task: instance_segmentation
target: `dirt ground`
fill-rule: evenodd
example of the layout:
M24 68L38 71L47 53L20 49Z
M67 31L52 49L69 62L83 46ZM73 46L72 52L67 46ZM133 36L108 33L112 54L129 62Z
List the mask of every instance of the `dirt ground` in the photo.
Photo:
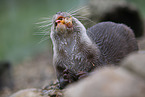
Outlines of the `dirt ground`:
M14 84L14 88L12 89L7 88L7 87L2 91L0 93L1 96L0 97L7 97L13 93L21 89L32 88L42 88L47 85L51 82L55 80L56 78L54 70L52 63L52 50L48 50L50 51L46 51L41 54L39 54L32 59L27 60L21 63L22 64L17 64L17 65L13 67L13 72L12 76L13 74Z

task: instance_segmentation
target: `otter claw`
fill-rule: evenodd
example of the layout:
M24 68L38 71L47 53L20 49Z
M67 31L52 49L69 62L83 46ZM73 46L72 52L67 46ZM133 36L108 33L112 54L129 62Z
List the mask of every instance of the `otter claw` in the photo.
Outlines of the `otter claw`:
M78 75L78 79L81 79L88 76L88 72L87 72L82 71L78 72L77 77Z
M63 72L63 77L65 82L67 83L71 83L71 79L70 81L71 78L69 74L69 70L67 69L66 68Z

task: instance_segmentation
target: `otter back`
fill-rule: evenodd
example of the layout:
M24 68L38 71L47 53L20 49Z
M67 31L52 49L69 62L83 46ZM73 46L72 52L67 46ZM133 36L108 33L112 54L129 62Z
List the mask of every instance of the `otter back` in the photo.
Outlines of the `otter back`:
M138 50L137 42L134 36L133 32L130 28L123 24L118 24L111 22L103 22L95 25L87 30L87 34L91 39L91 40L97 44L99 48L101 53L101 57L104 62L107 63L111 64L112 63L117 63L128 54L134 51Z

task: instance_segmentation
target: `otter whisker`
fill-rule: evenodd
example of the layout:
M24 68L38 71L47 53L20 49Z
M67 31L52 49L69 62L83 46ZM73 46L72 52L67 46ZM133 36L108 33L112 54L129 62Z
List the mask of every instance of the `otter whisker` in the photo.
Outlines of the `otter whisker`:
M50 38L48 36L50 36L49 32L45 33L44 34L39 43L40 43ZM47 37L46 37L47 36Z
M50 29L51 27L49 26L52 26L52 16L51 18L47 17L41 17L37 23L34 23L40 26L37 26L39 31L41 32L35 32L34 35L38 35L42 37L41 38L38 44L43 42L44 41L49 39L50 35Z
M40 32L41 31L45 31L43 32L48 31L50 30L50 27L46 28L47 27L39 27Z
M42 43L44 41L48 40L50 38L48 37L43 37L38 44Z
M36 24L40 24L47 23L51 23L53 21L41 21L43 22L34 23Z
M84 6L80 8L69 13L71 14L75 13L82 9L87 7L88 6Z
M75 8L76 7L73 7L66 12L70 13L73 12Z
M78 19L80 19L84 20L82 19L87 20L90 22L94 24L95 24L97 23L93 21L86 17L78 16L74 16Z
M80 16L84 17L89 15L89 13L87 13L82 15L76 14L72 14L72 16Z
M51 24L47 24L49 25L42 25L38 27L39 29L40 30L47 31L51 28L49 26L53 25ZM46 29L46 27L47 27L47 28Z
M37 34L38 33L45 34L46 33L50 34L50 32L49 31L45 31L43 32L34 32Z
M51 34L47 31L48 32L34 32L36 33L32 35L46 35L44 36L48 35L47 36Z
M43 20L52 20L52 18L45 17L43 17L39 19Z
M85 8L89 9L87 8L89 7L85 6L83 7L82 7L74 11L70 12L70 14L72 14L76 13L81 10Z
M39 27L39 30L43 32L34 32L37 33L49 33L50 35L50 31L51 27L46 27L48 28L44 27Z
M53 24L51 23L47 25L38 26L41 27L39 28L51 26Z
M37 35L40 36L45 34L35 34L33 35ZM48 35L47 34L47 36L48 36Z

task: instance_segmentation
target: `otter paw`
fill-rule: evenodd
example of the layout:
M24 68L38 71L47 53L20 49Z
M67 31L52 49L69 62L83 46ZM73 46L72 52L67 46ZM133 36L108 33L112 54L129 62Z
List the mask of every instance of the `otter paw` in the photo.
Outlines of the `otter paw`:
M71 77L68 69L65 69L63 72L63 77L65 82L67 83L71 83L72 81L71 82Z
M77 73L78 79L80 79L84 78L88 76L88 72L81 71Z

